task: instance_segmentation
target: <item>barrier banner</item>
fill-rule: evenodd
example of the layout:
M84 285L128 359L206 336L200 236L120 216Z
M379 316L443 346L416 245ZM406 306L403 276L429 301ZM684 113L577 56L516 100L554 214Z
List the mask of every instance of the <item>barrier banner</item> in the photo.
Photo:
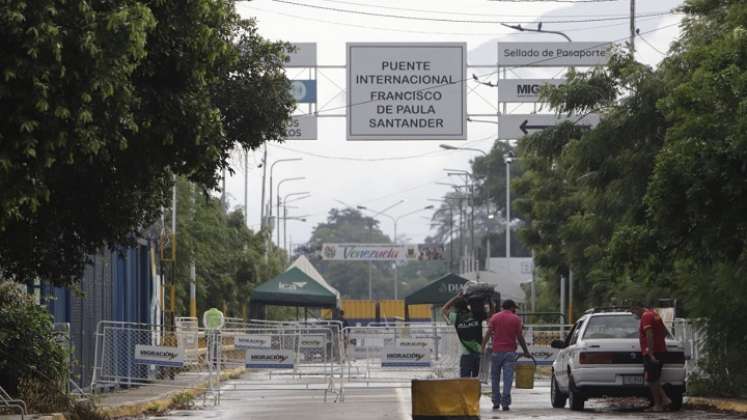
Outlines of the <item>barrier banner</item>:
M134 357L135 363L142 364L147 364L159 366L178 367L183 367L184 363L184 349L177 347L170 347L146 345L141 345L139 344L135 346L135 355Z
M272 341L271 336L242 335L241 335L234 338L234 344L236 348L245 349L271 349L271 343Z
M391 347L385 347L382 353L382 367L430 367L431 365L430 349L398 346L393 346Z
M245 367L248 368L273 369L291 369L294 367L295 359L294 352L287 350L250 349L248 349L246 353L246 360Z
M323 348L327 344L327 340L323 337L319 336L315 337L305 337L301 336L299 343L299 349L316 349Z

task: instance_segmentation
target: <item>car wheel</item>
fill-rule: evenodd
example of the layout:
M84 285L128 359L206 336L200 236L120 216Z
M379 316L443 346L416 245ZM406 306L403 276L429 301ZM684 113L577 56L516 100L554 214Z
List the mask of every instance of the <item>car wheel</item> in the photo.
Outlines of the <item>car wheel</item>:
M568 396L559 389L554 373L553 372L551 379L551 385L550 389L551 403L552 407L557 408L563 408L565 407Z
M683 404L683 394L682 390L677 390L670 388L668 388L665 390L668 397L670 398L671 402L670 409L677 411L681 409Z
M570 409L576 411L580 411L584 410L585 399L583 397L578 391L575 387L575 384L572 377L569 374L569 390L568 397Z

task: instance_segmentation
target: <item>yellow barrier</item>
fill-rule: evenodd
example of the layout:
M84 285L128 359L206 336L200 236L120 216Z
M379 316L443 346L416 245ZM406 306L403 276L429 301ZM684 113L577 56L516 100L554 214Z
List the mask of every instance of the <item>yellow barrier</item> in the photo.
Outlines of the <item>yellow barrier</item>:
M345 313L345 318L350 319L374 319L376 315L375 302L371 300L342 300L342 307Z
M417 305L410 305L408 309L410 319L421 320L430 320L432 313L431 305L427 304L419 304Z
M412 380L411 394L412 398L412 420L480 420L480 408L479 403L481 394L479 380L475 378L464 378L462 379L432 380Z
M403 300L382 300L379 302L380 312L380 316L382 321L387 320L391 320L395 318L404 319L404 304Z

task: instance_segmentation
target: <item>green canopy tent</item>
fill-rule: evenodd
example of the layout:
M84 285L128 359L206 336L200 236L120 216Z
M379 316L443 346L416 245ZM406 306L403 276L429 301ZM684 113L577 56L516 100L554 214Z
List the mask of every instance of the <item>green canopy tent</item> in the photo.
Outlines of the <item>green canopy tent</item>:
M330 286L320 283L299 267L293 266L289 270L256 287L251 294L250 305L253 318L264 318L264 307L268 305L325 308L339 308L339 295Z
M453 273L449 273L425 285L421 288L414 291L405 297L405 318L409 321L409 305L424 304L438 305L442 306L450 299L459 292L464 284L469 280Z

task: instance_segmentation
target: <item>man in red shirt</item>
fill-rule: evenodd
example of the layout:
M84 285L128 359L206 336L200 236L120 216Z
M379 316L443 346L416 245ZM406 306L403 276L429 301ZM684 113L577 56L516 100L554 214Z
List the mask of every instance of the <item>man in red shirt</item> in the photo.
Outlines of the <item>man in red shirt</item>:
M665 339L667 334L666 328L660 316L652 309L643 307L643 305L635 304L630 310L636 317L640 319L639 334L640 347L643 358L645 378L653 396L654 402L653 411L662 411L671 404L671 400L667 396L662 386L660 381L663 365L662 358L667 351Z
M492 395L493 409L497 410L502 406L504 411L508 411L511 403L511 388L513 380L513 365L517 358L517 340L524 352L525 357L531 358L522 333L522 320L515 314L516 304L510 298L502 303L502 311L493 315L488 322L488 330L483 339L482 346L483 354L488 341L492 337L491 371L492 383ZM501 395L499 382L502 373L504 391Z

